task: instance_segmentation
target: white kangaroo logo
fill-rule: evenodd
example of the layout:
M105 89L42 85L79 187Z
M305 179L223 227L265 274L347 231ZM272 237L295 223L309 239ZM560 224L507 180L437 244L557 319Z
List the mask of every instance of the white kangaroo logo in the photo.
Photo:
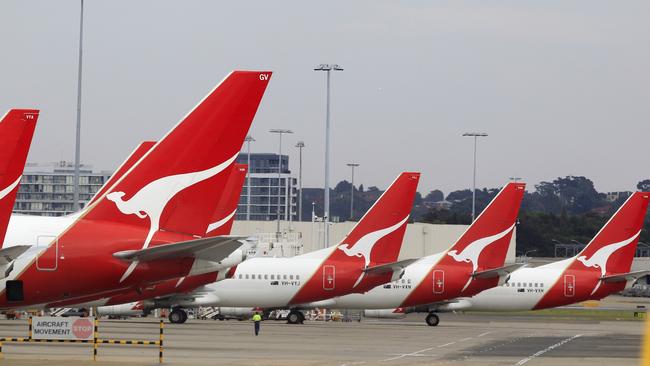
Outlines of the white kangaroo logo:
M605 276L607 272L606 266L610 256L619 249L626 246L631 243L640 235L640 231L631 237L623 241L606 245L599 249L588 259L583 255L575 258L586 267L588 268L592 267L600 269L601 273L601 277ZM595 293L599 287L602 281L598 281L591 294Z
M473 272L476 272L478 265L478 261L482 252L487 246L504 237L513 230L515 224L514 224L502 232L494 235L476 240L465 247L459 254L457 250L452 250L446 253L458 262L472 263L473 268ZM469 285L473 278L471 275L466 284L461 291L464 291Z
M370 255L373 248L377 241L387 235L393 232L403 225L408 219L408 214L405 218L396 224L387 228L368 233L359 239L351 248L349 244L344 243L339 245L337 249L343 251L347 256L364 258L365 264L364 268L367 268L370 262ZM352 288L356 287L360 282L364 276L364 272L362 272Z
M126 192L112 192L106 195L107 199L115 203L120 212L127 215L133 214L142 219L149 217L150 223L150 228L147 236L144 242L142 249L147 248L155 232L158 232L160 218L164 209L171 199L181 191L189 187L216 175L232 164L238 155L236 154L229 159L211 168L202 171L173 175L160 178L148 184L141 189L129 199L125 202L122 198ZM120 280L121 283L130 275L137 265L139 261L133 261L125 272Z
M14 188L18 185L20 181L22 176L19 176L14 182L5 188L1 190L0 191L0 199L2 199L15 189Z

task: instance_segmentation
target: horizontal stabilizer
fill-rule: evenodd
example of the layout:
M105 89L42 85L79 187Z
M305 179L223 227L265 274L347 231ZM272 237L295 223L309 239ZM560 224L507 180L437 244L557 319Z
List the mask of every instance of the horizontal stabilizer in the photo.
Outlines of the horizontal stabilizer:
M26 245L19 245L10 247L0 249L0 266L9 264L26 251L32 246Z
M419 259L407 259L404 260L368 267L362 271L368 274L380 274L389 273L397 271L401 271L407 266L413 263Z
M509 265L484 271L480 271L472 273L472 277L479 279L487 279L501 277L506 276L510 274L514 271L524 266L524 263L516 263Z
M117 252L113 254L114 257L129 262L133 262L137 261L142 262L157 260L191 257L211 261L218 262L228 257L231 253L243 245L241 241L247 237L231 236L218 236L213 237L162 245L147 248L140 250L132 250Z
M643 271L638 271L606 276L601 277L600 280L606 283L612 283L621 282L634 281L644 276L650 275L650 270L641 270Z

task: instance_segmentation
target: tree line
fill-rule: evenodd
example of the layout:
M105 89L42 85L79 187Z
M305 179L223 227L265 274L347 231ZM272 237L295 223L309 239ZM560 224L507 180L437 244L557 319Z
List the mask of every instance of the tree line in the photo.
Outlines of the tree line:
M544 181L534 186L534 191L527 191L523 199L517 226L517 250L523 252L534 250L536 256L553 256L555 243L587 243L625 200L628 196L624 193L609 196L596 190L592 181L584 176L567 176L558 178L550 182ZM471 222L472 191L468 188L451 192L445 196L441 190L434 190L423 196L417 192L411 217L411 221L439 224L467 224ZM373 186L366 189L362 185L353 188L350 182L344 180L338 183L330 193L330 208L333 221L358 220L384 192ZM312 204L316 215L321 216L323 211L323 190L316 188L303 188L303 220L311 220ZM497 194L500 188L484 188L476 190L476 213L480 213ZM641 241L650 244L650 218L646 216L644 228L641 234ZM643 191L650 191L650 179L638 182L636 189ZM352 191L354 195L354 213L350 216L350 198Z

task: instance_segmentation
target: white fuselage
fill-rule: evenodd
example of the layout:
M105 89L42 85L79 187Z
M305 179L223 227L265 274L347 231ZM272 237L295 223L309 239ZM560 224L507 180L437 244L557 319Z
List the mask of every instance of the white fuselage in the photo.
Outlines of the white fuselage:
M78 218L79 214L75 213L70 215L58 217L35 216L27 215L12 214L8 226L7 231L2 248L5 248L20 245L34 245L47 247L53 239L63 232L67 228Z
M484 291L472 297L459 299L457 303L448 304L446 309L451 310L501 311L522 311L534 309L543 297L556 283L564 271L574 260L574 257L533 268L522 268L513 272L508 280L505 284Z
M178 305L186 307L203 306L250 307L276 308L288 306L291 300L320 267L322 263L337 247L332 247L289 258L271 258L259 257L248 259L237 266L233 278L223 280L202 287L193 292L198 296L190 302L179 301Z

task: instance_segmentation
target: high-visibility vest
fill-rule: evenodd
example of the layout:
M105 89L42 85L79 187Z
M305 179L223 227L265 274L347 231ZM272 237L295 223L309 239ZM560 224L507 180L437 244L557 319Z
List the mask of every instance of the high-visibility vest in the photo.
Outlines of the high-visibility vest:
M262 318L259 314L255 314L254 316L253 314L252 320L255 321L261 321L262 319Z

